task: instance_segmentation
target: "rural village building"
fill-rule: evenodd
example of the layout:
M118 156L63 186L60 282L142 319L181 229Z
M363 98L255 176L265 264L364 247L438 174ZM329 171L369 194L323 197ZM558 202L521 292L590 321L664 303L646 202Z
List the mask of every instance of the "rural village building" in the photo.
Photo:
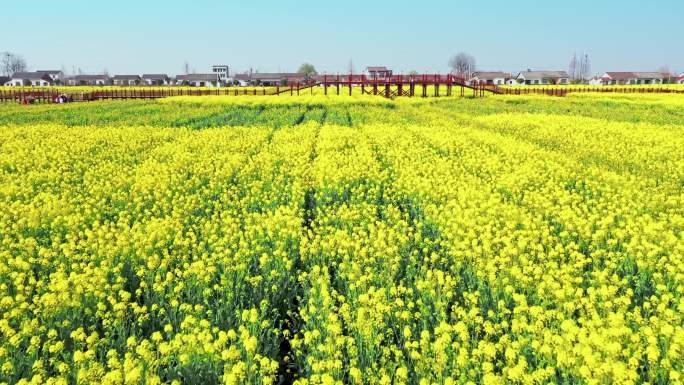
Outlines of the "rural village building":
M37 73L42 73L47 75L52 79L53 83L58 84L56 85L64 84L65 77L63 72L60 70L38 70Z
M45 73L39 72L18 72L13 74L9 81L4 85L13 86L48 86L52 85L53 81L51 77Z
M151 86L156 86L167 85L171 82L167 74L142 74L142 83Z
M656 72L606 72L601 78L604 85L638 85L645 84L643 85L656 84L663 84L664 77L662 73Z
M111 79L113 80L113 84L117 86L132 86L140 84L141 80L141 77L137 75L116 75Z
M220 87L219 74L188 74L186 75L178 75L176 78L176 85L186 85L196 87Z
M673 81L674 84L684 84L684 72L674 78Z
M67 79L66 84L72 86L103 86L109 84L110 80L109 75L77 75Z
M530 85L561 85L569 83L569 74L565 71L533 71L530 70L526 71L520 72L516 78L519 84Z
M227 65L216 65L212 66L212 73L217 74L219 78L219 81L225 84L229 81L229 66Z
M377 79L384 79L388 78L392 76L392 70L388 69L387 67L381 66L373 66L365 68L367 73L368 73L368 76Z
M6 84L6 83L10 82L11 78L9 77L4 76L0 76L0 86L5 86Z
M248 74L236 74L232 76L232 81L237 84L241 86L245 86L249 85L250 79L250 75Z
M505 85L507 81L512 78L511 74L499 71L489 72L478 71L473 73L471 79L468 81L473 84L478 84Z
M306 79L306 75L302 73L255 73L251 74L251 83L253 84L257 83L266 86L273 86L291 84L289 83L304 82Z
M248 73L244 74L236 74L230 79L242 86L253 85L273 86L291 84L289 83L305 82L307 77L305 73Z
M603 85L603 81L602 81L601 77L597 76L593 76L588 82L589 85L594 86L599 86Z

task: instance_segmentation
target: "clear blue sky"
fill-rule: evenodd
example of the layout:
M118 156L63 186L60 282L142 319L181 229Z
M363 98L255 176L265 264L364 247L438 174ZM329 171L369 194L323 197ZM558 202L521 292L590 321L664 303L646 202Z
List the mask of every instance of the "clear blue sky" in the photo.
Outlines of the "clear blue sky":
M171 74L181 73L185 60L198 72L206 72L212 64L227 64L239 72L253 68L260 71L295 71L303 61L311 62L322 72L347 71L350 59L358 71L369 65L386 65L398 72L410 70L444 72L450 56L462 50L476 56L479 68L487 70L566 69L573 53L586 52L591 56L592 72L612 70L653 70L662 65L669 65L671 69L684 71L684 14L681 0L585 0L565 1L545 0L421 1L349 0L342 2L299 0L295 1L257 0L169 0L163 1L103 0L7 1L2 6L3 20L0 24L0 51L11 51L23 55L32 70L81 68L85 72L99 73L106 69L112 74L163 72Z

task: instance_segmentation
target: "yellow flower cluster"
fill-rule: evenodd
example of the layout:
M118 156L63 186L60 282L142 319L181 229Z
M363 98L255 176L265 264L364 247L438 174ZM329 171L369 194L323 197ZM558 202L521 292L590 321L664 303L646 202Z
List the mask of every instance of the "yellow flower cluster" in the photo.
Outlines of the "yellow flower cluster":
M565 98L489 98L481 101L303 97L299 99L176 98L157 102L40 107L41 120L32 120L14 107L0 107L0 119L16 121L0 127L0 384L381 384L530 384L553 383L622 384L682 384L684 373L684 151L684 125L674 96L599 96ZM170 110L198 119L249 113L252 120L267 116L271 124L221 126L167 123L160 114ZM101 113L114 117L122 109L141 112L147 125L87 124ZM607 100L622 112L615 116L600 116ZM84 124L58 124L72 114L80 114ZM336 113L350 124L328 124ZM282 112L299 114L298 119L279 119ZM319 119L305 119L314 111Z

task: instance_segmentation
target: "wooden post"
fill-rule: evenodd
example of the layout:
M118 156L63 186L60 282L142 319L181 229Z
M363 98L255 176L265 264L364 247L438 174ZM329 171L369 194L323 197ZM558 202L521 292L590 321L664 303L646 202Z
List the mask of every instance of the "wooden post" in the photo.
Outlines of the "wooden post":
M388 82L386 82L385 89L385 97L387 98L391 98L391 94L390 83Z

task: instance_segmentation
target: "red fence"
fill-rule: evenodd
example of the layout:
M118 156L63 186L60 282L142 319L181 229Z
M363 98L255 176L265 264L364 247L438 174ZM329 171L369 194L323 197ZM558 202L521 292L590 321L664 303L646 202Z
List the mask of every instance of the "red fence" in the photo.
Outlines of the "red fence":
M493 86L497 91L496 93L508 95L521 95L538 94L550 96L565 96L570 93L616 93L639 94L684 94L684 89L678 89L662 87L655 88L646 88L608 87L604 86L600 87L574 87L552 88L538 88L523 86L511 88L505 88Z

